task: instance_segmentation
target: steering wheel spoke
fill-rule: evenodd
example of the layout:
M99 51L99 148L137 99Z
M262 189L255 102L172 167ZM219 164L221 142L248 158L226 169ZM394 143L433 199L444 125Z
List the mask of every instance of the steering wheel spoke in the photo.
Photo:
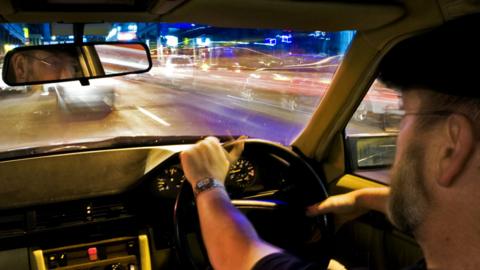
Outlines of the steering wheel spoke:
M247 209L268 210L281 210L286 208L289 206L288 203L282 201L266 200L262 200L240 199L234 199L236 200L231 200L231 202L236 208L241 209Z

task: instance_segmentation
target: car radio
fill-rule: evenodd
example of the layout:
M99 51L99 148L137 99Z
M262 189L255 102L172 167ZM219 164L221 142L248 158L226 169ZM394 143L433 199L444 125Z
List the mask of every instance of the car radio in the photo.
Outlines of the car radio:
M137 237L124 237L105 240L101 241L61 247L44 250L38 249L33 251L33 256L38 270L56 269L60 270L64 269L87 270L151 270L150 257L147 235L140 235Z

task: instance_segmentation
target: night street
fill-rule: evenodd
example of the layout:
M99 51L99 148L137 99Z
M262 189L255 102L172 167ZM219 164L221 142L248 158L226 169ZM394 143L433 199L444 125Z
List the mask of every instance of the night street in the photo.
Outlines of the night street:
M0 132L1 149L5 150L26 147L96 140L120 136L166 136L203 135L207 134L218 135L242 135L246 130L249 137L266 137L286 144L293 139L310 117L311 112L304 109L290 110L283 108L274 101L275 95L271 96L272 100L257 101L245 98L239 92L246 76L234 72L222 71L214 72L210 71L202 76L196 74L195 89L188 85L187 78L172 85L169 80L154 78L148 74L142 74L112 79L91 80L92 90L104 88L110 89L113 99L105 102L105 93L99 90L94 103L80 94L86 90L79 85L63 93L38 87L28 93L14 93L2 96L0 100L2 107L0 117L3 124ZM379 132L378 128L353 123L349 126L349 130L354 133ZM217 79L215 84L211 78Z

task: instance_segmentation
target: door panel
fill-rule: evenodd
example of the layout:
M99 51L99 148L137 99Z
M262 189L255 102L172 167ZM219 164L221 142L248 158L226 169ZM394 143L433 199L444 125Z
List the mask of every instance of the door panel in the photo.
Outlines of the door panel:
M344 225L337 230L335 241L335 253L334 258L343 264L349 269L354 269L358 267L366 267L366 269L392 270L401 269L405 267L416 263L423 256L420 248L412 236L396 230L382 213L372 211L357 219ZM386 186L368 179L353 175L347 174L329 187L332 195L344 193L362 188L373 187L379 187Z

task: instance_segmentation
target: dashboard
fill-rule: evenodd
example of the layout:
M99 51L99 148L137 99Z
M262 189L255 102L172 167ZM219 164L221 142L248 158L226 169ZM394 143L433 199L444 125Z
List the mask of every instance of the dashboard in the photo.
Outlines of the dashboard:
M178 154L191 145L176 145L97 150L54 155L0 162L0 183L5 187L0 193L0 265L8 265L9 261L18 266L21 260L25 268L10 268L18 269L178 269L180 265L176 248L174 216L175 202L185 180ZM227 191L233 201L282 202L303 210L306 205L318 201L323 195L320 180L310 167L301 169L295 160L291 160L283 154L295 155L291 150L266 142L253 141L247 144L240 159L231 167L225 183ZM270 237L281 239L280 235L295 236L294 230L303 235L306 230L290 226L291 217L279 217L282 221L274 221L268 214L252 211L251 218L256 219L259 227L270 234L285 225L283 229ZM110 250L108 254L103 253L102 257L91 257L92 250ZM272 229L272 221L283 225L274 224L279 228ZM135 245L135 250L129 249L127 245ZM60 257L71 257L64 260Z

